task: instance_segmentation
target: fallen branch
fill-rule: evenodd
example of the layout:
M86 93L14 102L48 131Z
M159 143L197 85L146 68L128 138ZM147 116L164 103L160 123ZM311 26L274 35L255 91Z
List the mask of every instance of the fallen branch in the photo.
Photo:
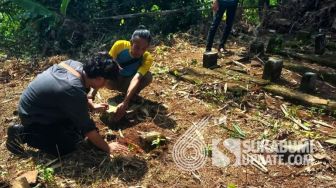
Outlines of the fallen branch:
M250 70L247 66L237 61L233 60L231 61L238 66L243 67L241 68L246 69L244 70L248 73Z
M291 120L300 127L305 130L308 131L311 129L305 126L300 122L302 121L295 118L289 114L285 105L283 103L280 108L281 108L282 112L286 115L284 116L289 119L290 120Z
M317 124L321 125L325 127L332 128L332 129L336 127L334 127L324 122L319 121L315 120L311 121L316 124Z

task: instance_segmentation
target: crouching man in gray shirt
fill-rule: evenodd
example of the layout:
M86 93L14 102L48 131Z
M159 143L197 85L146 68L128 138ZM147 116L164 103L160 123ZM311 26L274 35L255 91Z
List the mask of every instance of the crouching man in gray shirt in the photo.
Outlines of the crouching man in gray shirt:
M100 149L108 153L118 152L127 153L127 148L115 142L109 143L105 142L102 137L98 134L95 124L89 114L89 106L93 110L107 110L108 104L93 104L92 100L88 99L87 94L90 88L97 89L102 88L107 80L112 74L113 65L107 61L103 61L100 57L96 57L83 64L77 61L69 60L54 65L36 77L28 86L21 96L18 107L19 115L22 124L11 126L8 128L6 145L9 151L18 154L23 154L22 144L26 143L30 146L52 155L63 155L71 152L76 149L76 144L85 137Z

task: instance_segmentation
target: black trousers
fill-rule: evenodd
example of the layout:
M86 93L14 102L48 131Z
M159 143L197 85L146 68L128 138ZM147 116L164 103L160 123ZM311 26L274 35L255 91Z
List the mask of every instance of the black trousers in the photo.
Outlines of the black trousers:
M27 125L23 124L24 128L23 132L24 138L24 142L30 146L39 149L44 152L55 156L68 154L76 149L77 143L84 139L83 137L70 122L65 121L63 122L57 123L49 125L36 124L32 123Z
M211 50L216 31L220 23L225 12L226 10L226 24L225 26L223 35L220 42L219 48L224 48L226 42L228 38L232 28L234 22L235 14L237 8L237 4L233 5L226 5L220 4L219 6L219 10L216 12L212 23L210 29L208 33L207 40L206 50L209 51Z

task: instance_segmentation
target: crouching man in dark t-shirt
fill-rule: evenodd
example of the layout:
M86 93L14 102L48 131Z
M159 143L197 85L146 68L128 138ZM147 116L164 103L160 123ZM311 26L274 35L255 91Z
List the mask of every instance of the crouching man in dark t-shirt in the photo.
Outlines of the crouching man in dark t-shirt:
M95 124L89 114L89 107L93 110L106 110L109 106L105 104L93 104L91 100L87 98L87 93L91 88L96 89L102 88L111 74L112 68L110 63L102 61L99 57L90 60L84 64L72 60L68 60L54 65L39 75L31 82L23 93L20 99L18 109L22 125L9 126L7 133L8 135L6 145L9 151L18 154L23 154L22 144L26 143L30 146L52 155L62 155L75 151L77 143L85 137L96 146L100 149L108 153L118 152L127 153L127 148L115 142L109 143L105 142L102 137L98 134Z

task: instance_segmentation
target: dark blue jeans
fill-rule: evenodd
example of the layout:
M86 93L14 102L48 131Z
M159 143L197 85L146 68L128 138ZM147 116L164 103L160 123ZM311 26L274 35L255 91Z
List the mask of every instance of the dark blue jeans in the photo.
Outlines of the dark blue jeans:
M226 10L226 24L225 26L223 35L220 42L219 49L224 47L232 28L234 22L235 14L237 8L237 4L231 5L220 4L219 6L219 10L215 13L215 16L213 20L212 24L208 33L206 49L208 51L210 51L212 47L215 34L218 27L220 23L225 12Z

